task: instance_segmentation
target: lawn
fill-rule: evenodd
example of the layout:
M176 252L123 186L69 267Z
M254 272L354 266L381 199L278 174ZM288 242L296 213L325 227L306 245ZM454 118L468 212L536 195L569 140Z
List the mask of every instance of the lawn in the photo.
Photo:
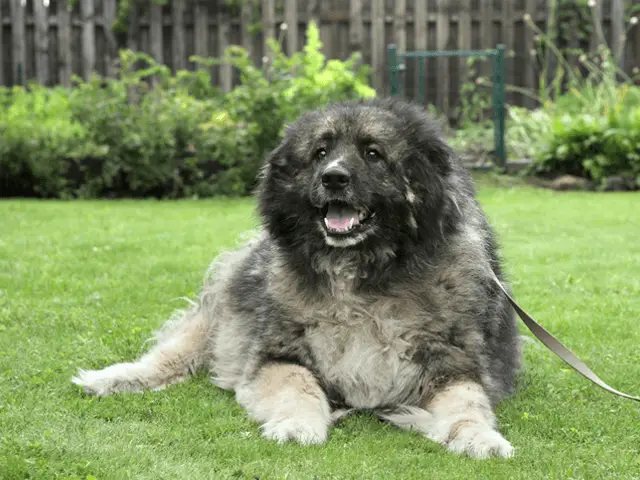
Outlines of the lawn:
M143 395L127 394L99 399L86 397L69 381L78 367L96 368L136 357L144 350L143 342L186 298L194 295L214 254L233 245L236 237L256 223L251 200L159 201L9 201L0 201L0 478L196 479L457 478L608 478L640 479L640 404L607 394L572 371L536 341L525 342L525 366L518 395L499 406L498 415L502 431L517 449L514 459L481 461L456 456L417 435L385 425L367 415L351 417L332 430L325 446L276 445L260 438L257 427L235 403L232 395L215 389L204 375L166 390ZM615 388L640 396L640 194L557 193L529 188L488 185L480 189L480 198L500 236L517 300L536 318Z

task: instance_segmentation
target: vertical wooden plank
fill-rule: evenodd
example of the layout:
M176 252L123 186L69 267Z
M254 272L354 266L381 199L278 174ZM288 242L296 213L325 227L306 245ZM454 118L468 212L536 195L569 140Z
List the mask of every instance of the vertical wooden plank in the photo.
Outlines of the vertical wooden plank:
M297 0L286 0L285 7L285 22L287 26L286 40L287 44L287 53L290 55L294 54L298 49L298 4Z
M218 46L221 56L229 45L230 26L229 28L230 19L227 14L219 9L217 18L218 26ZM227 64L220 65L220 85L223 92L229 92L232 87L232 72L231 65Z
M0 85L5 85L4 68L4 49L3 34L2 36L4 23L3 20L3 2L4 1L0 0Z
M163 5L152 2L150 6L150 53L154 60L160 64L164 63L163 23ZM198 24L199 19L196 15L196 50L199 47Z
M471 0L460 0L459 4L458 43L458 48L464 50L471 50ZM468 59L462 56L459 60L459 84L457 90L459 92L463 84L467 81L468 71L467 65Z
M502 26L502 42L505 46L506 55L505 62L505 83L512 85L513 83L514 72L513 65L514 62L512 53L515 47L514 40L514 2L511 1L503 2ZM513 92L506 92L506 97L505 101L508 103L513 103Z
M534 39L535 36L532 27L525 22L525 30L524 34L527 59L524 75L524 83L526 88L536 91L537 89L536 68L537 60L537 45ZM529 14L531 21L535 23L537 16L537 0L526 0L525 7L525 15ZM526 97L524 101L525 106L531 108L535 106L537 102L533 97Z
M84 79L89 79L95 69L95 19L94 21L95 8L93 0L81 0L80 6L81 10L82 28L82 69Z
M116 20L117 10L117 5L116 0L103 0L103 9L104 31L107 47L105 54L106 73L108 77L115 77L116 73L116 63L119 54L117 42L113 30L113 26Z
M590 7L592 10L593 26L590 38L590 48L592 52L595 52L600 44L604 43L604 35L602 27L602 22L603 18L602 11L602 1L596 1L594 5Z
M186 68L185 50L185 35L184 22L185 0L172 0L171 4L172 8L172 25L173 29L172 34L172 45L173 67L174 71L182 70Z
M251 51L251 36L249 30L249 26L251 22L251 2L243 2L241 9L240 17L240 21L241 39L242 45L247 51Z
M33 5L34 9L35 37L35 55L36 77L39 84L46 85L50 83L48 63L48 22L47 9L42 1L35 0Z
M557 36L558 32L557 25L557 4L558 0L548 0L546 4L546 27L549 40L551 42L555 45L557 44ZM546 77L547 85L550 86L553 84L556 72L557 64L557 57L550 48L546 47L545 49Z
M611 48L619 67L624 69L624 61L623 52L625 41L624 7L624 0L612 0L611 13Z
M446 116L449 114L449 88L450 84L449 71L449 57L439 57L437 60L437 68L439 81L437 86L436 95L436 104ZM438 51L446 50L449 38L449 16L447 10L447 0L437 0L436 29L436 47Z
M318 28L320 28L319 9L318 0L308 0L307 7L307 16L309 22L315 22Z
M271 62L273 56L268 46L267 40L274 38L275 33L275 4L274 0L262 0L262 20L263 46L262 44L263 52L263 56L268 58Z
M65 1L58 3L57 17L58 23L58 80L62 85L67 87L71 86L72 63L71 42L71 9Z
M427 48L428 15L428 9L427 0L415 0L415 23L414 27L415 33L415 50L426 50Z
M372 20L371 37L371 65L373 77L372 82L373 87L380 95L384 86L384 74L385 66L384 59L386 58L384 44L384 0L372 0L372 12L371 16Z
M16 85L20 84L25 85L26 83L25 75L26 61L26 42L25 19L25 12L21 0L11 0L11 5L12 57L12 71L11 75L12 83Z
M394 31L395 43L399 52L406 52L406 0L396 0L394 14Z
M128 49L134 51L138 51L139 47L140 38L139 31L139 6L137 2L130 2L130 8L128 21L127 40L126 45Z
M355 52L362 52L363 48L364 30L362 16L362 0L350 0L349 27L349 39L350 49Z
M480 49L492 49L496 47L493 37L493 1L479 1L480 11L480 36L481 42ZM492 72L492 64L491 59L482 63L482 67L480 71L483 77L490 79Z
M422 51L427 49L428 29L428 4L427 0L415 0L414 9L414 49L418 51ZM424 93L426 85L426 78L424 74L426 60L417 58L413 62L419 67L414 70L416 79L414 84L417 88L420 102L424 101Z
M336 40L332 33L330 21L330 16L332 12L332 0L324 0L319 2L319 6L317 24L319 29L320 39L323 45L323 51L326 52L328 57L334 57L335 51L333 42Z

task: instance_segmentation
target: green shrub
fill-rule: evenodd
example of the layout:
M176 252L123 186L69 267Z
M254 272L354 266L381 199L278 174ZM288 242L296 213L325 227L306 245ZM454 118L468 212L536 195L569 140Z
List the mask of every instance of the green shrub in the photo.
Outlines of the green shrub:
M304 50L288 57L282 52L278 40L270 42L272 60L261 67L254 65L246 51L238 46L230 47L221 59L192 58L201 65L195 72L181 71L172 76L166 66L156 64L149 56L124 50L120 56L121 71L117 79L92 78L86 81L77 79L73 89L33 87L30 91L20 89L4 90L0 96L0 195L30 195L63 197L148 196L176 198L186 196L243 195L252 191L263 156L276 146L285 126L304 111L338 101L374 96L375 92L368 86L368 68L357 65L359 57L354 55L346 61L327 60L322 53L317 26L310 24ZM212 86L210 65L229 63L240 72L240 84L227 94Z
M29 92L20 87L1 90L2 106L0 113L0 187L6 195L17 194L30 194L44 197L68 195L75 164L83 159L92 158L104 158L107 152L102 146L93 142L90 134L85 125L73 117L67 92L62 89L47 89L33 85Z
M614 109L604 116L595 116L591 114L573 115L563 115L553 119L547 136L543 138L538 152L535 158L534 171L540 174L570 174L592 179L599 186L608 176L619 175L626 177L640 185L640 105L630 108Z

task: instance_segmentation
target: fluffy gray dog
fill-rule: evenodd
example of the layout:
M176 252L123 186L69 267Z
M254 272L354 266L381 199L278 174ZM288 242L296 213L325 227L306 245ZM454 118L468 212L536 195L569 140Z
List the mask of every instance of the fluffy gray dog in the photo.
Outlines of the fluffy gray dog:
M291 440L306 444L325 442L330 425L348 411L371 410L390 423L416 431L454 451L477 457L511 456L514 448L498 433L493 407L514 391L521 356L513 311L493 281L493 273L503 280L494 235L477 201L471 179L422 107L395 100L386 99L333 105L304 115L288 129L281 144L267 158L261 175L258 199L263 227L257 236L238 249L220 256L212 265L198 302L188 311L179 313L158 333L156 345L134 363L120 363L101 370L82 371L72 380L93 395L159 389L182 380L200 368L208 369L216 386L234 391L238 401L261 426L264 437L282 442Z

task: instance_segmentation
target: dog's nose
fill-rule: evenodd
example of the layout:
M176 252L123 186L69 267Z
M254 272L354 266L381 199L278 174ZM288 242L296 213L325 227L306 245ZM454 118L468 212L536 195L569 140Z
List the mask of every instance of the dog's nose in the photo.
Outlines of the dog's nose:
M350 182L350 175L348 171L344 168L339 166L333 166L324 171L322 175L322 183L324 187L330 190L340 190L345 188Z

